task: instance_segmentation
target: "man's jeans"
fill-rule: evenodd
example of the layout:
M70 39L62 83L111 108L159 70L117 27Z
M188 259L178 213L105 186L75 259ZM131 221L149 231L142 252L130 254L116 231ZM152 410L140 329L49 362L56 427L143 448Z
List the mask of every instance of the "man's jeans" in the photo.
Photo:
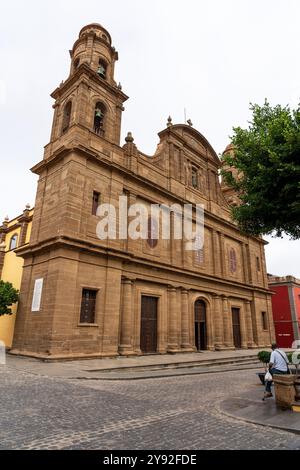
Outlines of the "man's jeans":
M275 374L287 374L287 371L281 371L275 368L269 369L272 376ZM271 393L271 386L273 382L271 381L266 381L266 384L265 391Z

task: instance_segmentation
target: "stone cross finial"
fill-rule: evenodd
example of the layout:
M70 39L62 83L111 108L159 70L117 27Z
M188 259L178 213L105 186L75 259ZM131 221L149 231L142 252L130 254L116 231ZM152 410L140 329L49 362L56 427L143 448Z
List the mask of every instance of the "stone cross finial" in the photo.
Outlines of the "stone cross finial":
M193 125L193 124L190 118L189 120L188 118L187 123L191 128Z
M169 116L167 122L167 127L171 127L173 125L171 116Z

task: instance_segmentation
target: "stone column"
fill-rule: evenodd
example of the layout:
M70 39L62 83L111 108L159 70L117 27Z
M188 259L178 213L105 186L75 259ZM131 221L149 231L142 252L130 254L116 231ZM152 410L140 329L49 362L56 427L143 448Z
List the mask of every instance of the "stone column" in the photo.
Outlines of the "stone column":
M133 317L132 294L132 280L126 278L122 280L123 288L123 301L121 319L121 332L119 349L119 353L122 355L134 354L133 349Z
M190 339L189 318L188 297L188 292L186 289L182 288L181 293L181 347L186 351L193 351L193 348L191 346Z
M247 342L248 348L251 348L255 347L253 335L253 329L251 311L251 304L249 300L245 301L245 312L246 320L247 334L248 340Z
M180 350L178 343L178 311L177 307L176 288L172 286L169 286L168 291L169 299L168 322L168 352L179 352Z
M243 307L241 308L240 309L240 322L241 340L241 348L243 349L247 349L248 345L248 339L245 314Z
M215 295L213 299L214 310L213 319L215 335L215 349L217 350L221 350L224 343L223 336L223 323L221 313L221 305L220 307L221 298L217 295Z

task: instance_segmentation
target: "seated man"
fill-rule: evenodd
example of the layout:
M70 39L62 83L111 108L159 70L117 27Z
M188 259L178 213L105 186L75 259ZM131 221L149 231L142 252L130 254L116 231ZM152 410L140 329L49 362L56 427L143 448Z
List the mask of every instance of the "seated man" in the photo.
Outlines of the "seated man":
M282 351L278 348L276 342L271 345L272 351L269 364L269 370L272 376L275 374L285 374L289 373L288 363L289 363L287 356L284 351ZM266 381L266 384L264 398L272 397L271 389L272 381Z

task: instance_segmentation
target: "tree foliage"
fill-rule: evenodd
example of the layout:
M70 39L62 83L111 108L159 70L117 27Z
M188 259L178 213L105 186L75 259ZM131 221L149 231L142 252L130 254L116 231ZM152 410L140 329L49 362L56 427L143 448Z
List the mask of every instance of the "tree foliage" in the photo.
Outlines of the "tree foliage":
M265 364L268 364L270 362L271 352L263 350L261 351L259 351L257 355L259 360Z
M11 283L7 282L5 282L1 280L0 283L0 316L6 314L11 315L12 313L11 306L18 301L19 293L19 291L15 289Z
M232 208L233 217L243 231L251 235L269 234L274 233L279 237L284 232L294 239L300 238L300 104L296 110L278 105L272 108L266 100L263 106L255 105L249 105L253 116L247 130L237 127L233 128L234 135L230 138L235 152L223 154L224 166L221 172L226 183L237 191L241 201L240 205ZM238 174L239 178L234 178L228 167L234 167Z

